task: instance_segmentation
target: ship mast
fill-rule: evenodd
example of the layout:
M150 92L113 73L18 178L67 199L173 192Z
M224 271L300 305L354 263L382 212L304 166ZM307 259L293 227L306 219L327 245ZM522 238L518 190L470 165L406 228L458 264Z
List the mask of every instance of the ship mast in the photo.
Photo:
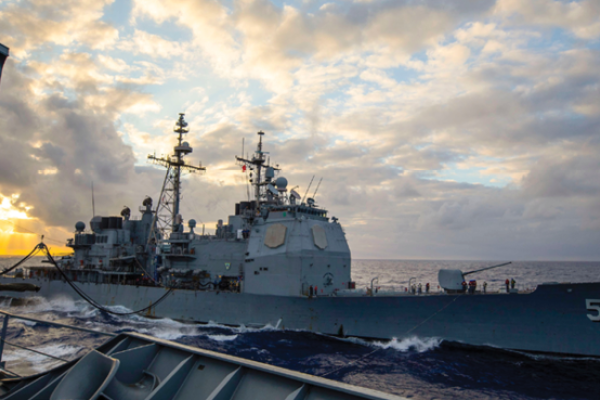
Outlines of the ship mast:
M264 131L260 131L256 134L259 135L259 142L257 146L257 149L251 159L247 159L243 157L236 156L236 160L242 165L249 167L251 171L255 168L256 177L250 180L255 189L256 209L260 209L261 199L263 196L262 187L269 184L269 180L263 183L263 178L262 169L265 168L269 169L270 168L274 171L280 169L269 166L266 157L266 155L270 153L262 151L262 139L264 135Z
M174 156L158 157L155 155L148 155L148 159L154 163L167 168L167 172L165 176L159 201L156 211L155 219L160 219L159 214L162 209L169 213L170 221L164 220L162 230L167 231L170 225L171 232L177 232L181 223L180 210L181 188L181 175L182 171L196 172L197 171L203 171L207 168L200 166L193 166L185 163L184 156L192 152L193 150L188 143L183 141L183 135L189 133L188 124L184 119L184 113L179 113L179 119L175 122L174 132L178 134L177 144L174 148ZM154 223L152 228L154 231ZM151 233L150 237L154 236Z

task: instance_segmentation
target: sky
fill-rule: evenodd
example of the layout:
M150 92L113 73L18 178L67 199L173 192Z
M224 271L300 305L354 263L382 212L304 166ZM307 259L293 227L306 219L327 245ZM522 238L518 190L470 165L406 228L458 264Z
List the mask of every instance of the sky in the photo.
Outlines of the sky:
M165 171L147 162L147 154L168 154L174 143L173 126L179 112L185 112L190 131L186 138L194 149L187 161L207 167L206 173L185 176L182 210L184 221L193 218L212 232L216 221L233 213L235 202L247 199L246 179L233 157L255 147L258 129L265 131L265 148L291 185L303 195L313 175L321 182L315 201L342 223L354 258L387 259L531 260L600 260L600 1L508 0L487 1L280 0L64 0L0 0L0 42L11 48L0 84L0 254L26 254L45 234L46 242L59 250L79 219L88 225L92 216L91 187L93 181L96 215L118 215L125 204L136 213L145 196L158 197Z

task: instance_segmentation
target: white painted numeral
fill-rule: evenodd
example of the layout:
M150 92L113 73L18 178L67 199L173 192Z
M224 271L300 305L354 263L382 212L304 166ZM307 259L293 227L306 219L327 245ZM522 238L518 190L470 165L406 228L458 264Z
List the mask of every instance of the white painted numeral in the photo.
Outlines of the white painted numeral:
M595 315L591 314L587 314L587 317L592 321L596 322L600 322L600 299L586 299L586 304L587 310L592 311L596 313Z

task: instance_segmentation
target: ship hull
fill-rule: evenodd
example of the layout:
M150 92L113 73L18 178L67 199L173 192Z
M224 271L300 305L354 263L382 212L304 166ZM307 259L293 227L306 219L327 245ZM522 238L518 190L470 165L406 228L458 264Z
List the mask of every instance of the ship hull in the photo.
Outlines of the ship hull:
M600 356L600 321L594 321L600 308L600 283L581 283L577 284L554 284L540 285L533 293L525 294L448 295L349 297L290 297L239 293L175 289L167 298L147 311L147 315L153 317L167 317L183 321L206 323L213 322L229 325L263 326L268 324L282 328L304 330L326 334L378 339L417 337L434 337L476 345L484 345L517 350L575 355ZM107 305L121 305L134 310L147 307L166 293L164 288L139 286L87 283L76 283L82 290L99 303ZM39 293L2 291L0 296L18 298L41 296L49 299L65 295L78 301L79 297L66 282L29 279L1 278L0 283L28 282L41 286Z

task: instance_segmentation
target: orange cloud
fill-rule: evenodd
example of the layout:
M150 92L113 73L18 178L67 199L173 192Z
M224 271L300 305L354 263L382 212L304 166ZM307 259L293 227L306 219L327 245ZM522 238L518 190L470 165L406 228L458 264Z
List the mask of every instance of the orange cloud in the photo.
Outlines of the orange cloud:
M70 249L64 246L64 240L57 238L66 238L67 232L59 228L50 229L38 219L29 217L26 212L32 208L19 202L19 195L5 196L0 193L0 256L13 255L26 255L41 241L41 234L48 238L48 245L53 246L54 253L71 253Z

